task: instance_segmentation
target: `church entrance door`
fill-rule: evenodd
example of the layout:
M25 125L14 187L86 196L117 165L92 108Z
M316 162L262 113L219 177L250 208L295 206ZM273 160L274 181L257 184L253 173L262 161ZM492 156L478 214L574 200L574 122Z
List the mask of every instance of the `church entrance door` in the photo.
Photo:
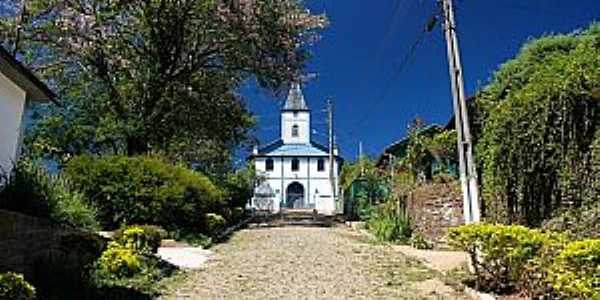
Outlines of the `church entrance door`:
M293 182L287 187L286 192L286 200L285 207L292 209L298 209L305 208L305 196L304 189L303 185L297 182Z

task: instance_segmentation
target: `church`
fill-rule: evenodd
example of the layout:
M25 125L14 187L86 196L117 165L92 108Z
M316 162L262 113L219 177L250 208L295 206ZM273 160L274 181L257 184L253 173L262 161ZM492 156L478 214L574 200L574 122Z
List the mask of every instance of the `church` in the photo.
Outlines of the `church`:
M333 163L330 165L330 158L329 148L312 140L311 135L311 113L307 105L299 83L293 83L291 87L287 98L281 110L281 131L279 139L269 144L255 148L250 158L254 164L258 180L250 206L259 210L269 210L273 212L278 212L283 209L313 209L322 214L333 215L341 205L337 202L339 197L339 174L343 159L339 156L337 147L333 146Z

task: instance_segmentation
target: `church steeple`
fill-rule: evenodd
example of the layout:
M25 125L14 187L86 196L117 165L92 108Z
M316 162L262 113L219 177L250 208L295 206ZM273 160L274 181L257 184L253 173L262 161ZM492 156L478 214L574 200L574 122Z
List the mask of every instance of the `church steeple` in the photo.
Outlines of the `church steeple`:
M310 144L310 113L303 94L300 83L296 82L292 82L287 98L282 108L281 115L281 138L284 144Z
M287 98L282 110L285 111L306 111L308 110L301 87L299 83L294 81L291 85Z

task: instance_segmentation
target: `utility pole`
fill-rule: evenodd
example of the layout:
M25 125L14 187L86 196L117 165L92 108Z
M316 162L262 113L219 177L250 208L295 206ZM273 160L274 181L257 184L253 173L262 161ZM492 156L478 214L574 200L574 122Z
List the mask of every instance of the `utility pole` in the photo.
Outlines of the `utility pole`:
M449 67L453 97L453 102L459 159L459 169L461 186L463 194L463 202L465 223L480 222L479 196L476 167L474 161L472 151L472 139L470 129L468 113L464 88L464 82L457 36L453 5L452 0L440 0L441 4L443 8L444 18L443 26L446 38Z
M333 124L333 105L330 97L327 102L328 120L329 142L329 176L331 187L332 196L335 202L336 192L336 185L334 177L334 147Z
M364 175L364 171L363 158L363 145L362 141L359 141L359 145L358 161L360 165L360 175L362 176Z
M21 38L22 25L25 17L26 11L26 4L25 0L21 0L21 9L18 17L16 21L16 33L15 38L14 47L12 55L15 59L17 55Z

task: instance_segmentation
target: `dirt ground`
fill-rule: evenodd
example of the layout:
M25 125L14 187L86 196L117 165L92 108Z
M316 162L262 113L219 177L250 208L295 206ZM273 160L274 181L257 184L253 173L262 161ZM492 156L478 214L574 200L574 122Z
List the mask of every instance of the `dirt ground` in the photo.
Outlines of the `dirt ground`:
M165 299L345 299L469 299L447 286L438 277L440 273L432 271L415 259L409 258L393 247L370 242L365 236L345 228L324 228L284 227L280 228L250 229L239 231L232 236L230 240L211 249L215 254L201 269L192 271L189 277L177 290L175 294L163 298Z

